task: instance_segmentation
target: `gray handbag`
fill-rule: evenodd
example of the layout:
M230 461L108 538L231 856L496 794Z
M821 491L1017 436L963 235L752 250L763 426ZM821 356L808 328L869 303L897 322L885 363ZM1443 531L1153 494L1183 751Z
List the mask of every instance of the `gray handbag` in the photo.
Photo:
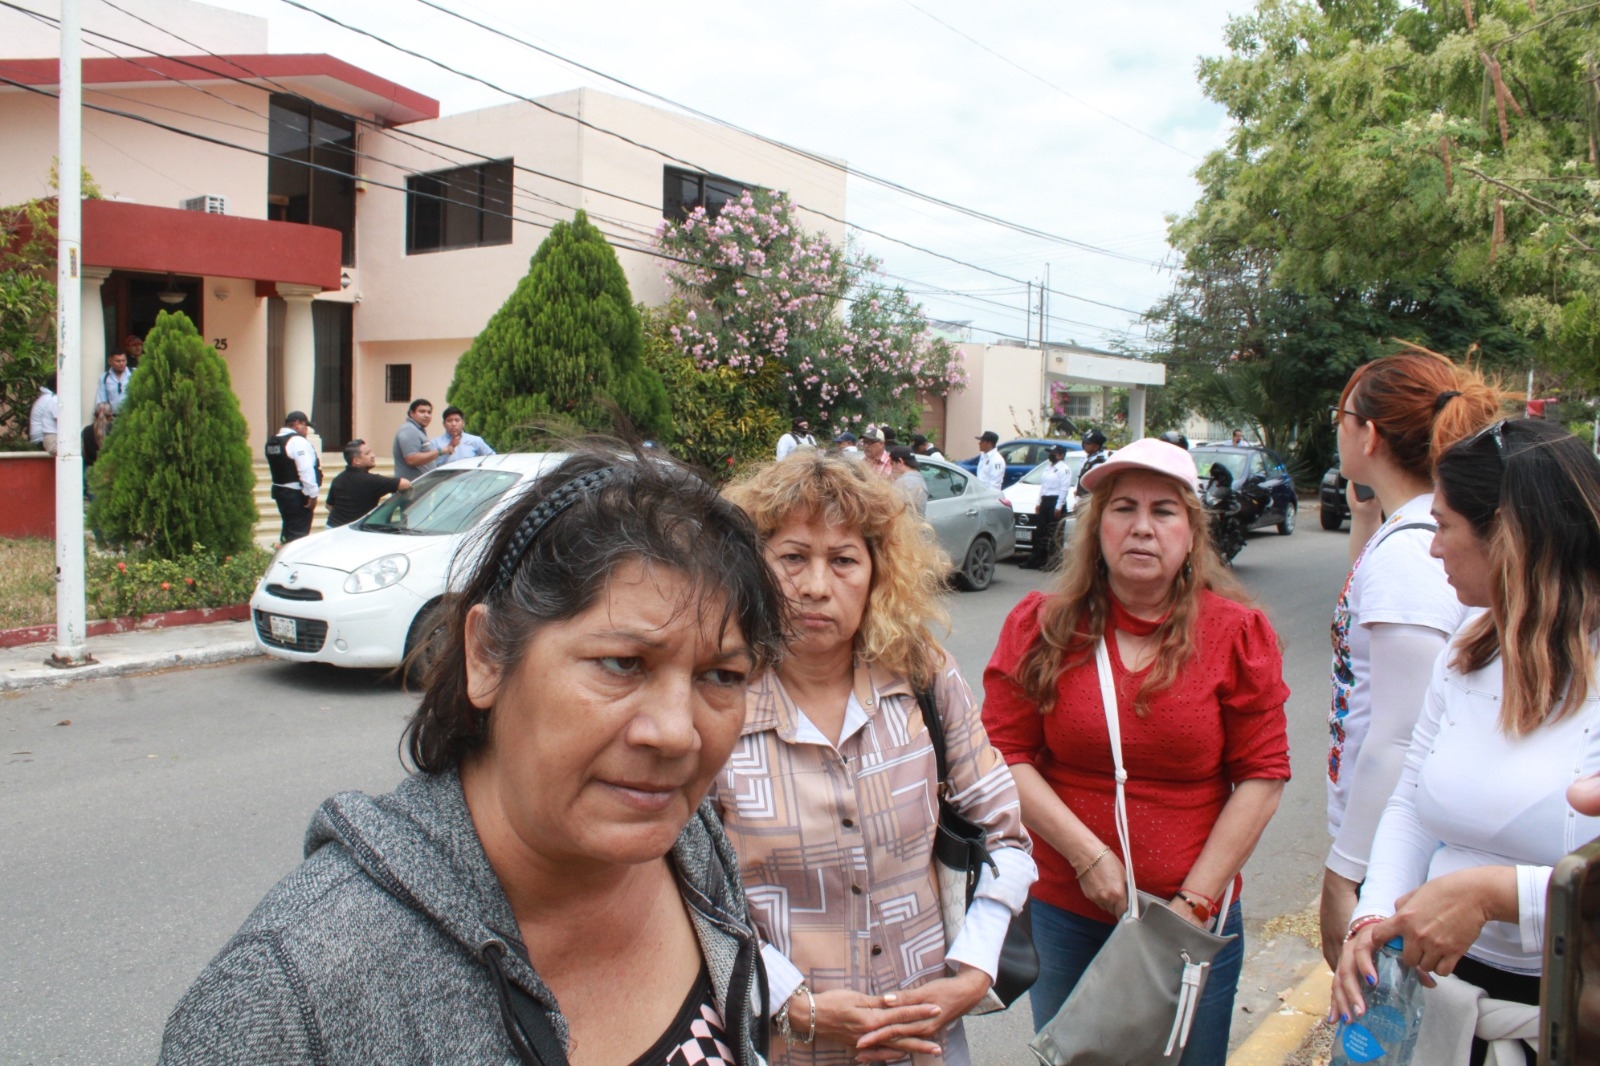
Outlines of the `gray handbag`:
M1137 1066L1180 1061L1212 960L1235 937L1219 935L1232 899L1231 879L1215 919L1216 932L1196 926L1155 897L1137 891L1130 854L1117 696L1104 638L1095 650L1116 775L1116 822L1127 881L1128 908L1055 1017L1037 1033L1029 1047L1045 1066Z

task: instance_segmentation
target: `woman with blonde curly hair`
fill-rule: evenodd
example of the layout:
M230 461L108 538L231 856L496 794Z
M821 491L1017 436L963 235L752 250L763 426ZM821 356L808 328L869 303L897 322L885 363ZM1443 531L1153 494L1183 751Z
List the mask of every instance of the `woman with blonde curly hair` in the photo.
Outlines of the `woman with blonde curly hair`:
M1226 1057L1233 1001L1243 955L1239 873L1276 808L1289 772L1282 662L1277 638L1264 615L1251 607L1210 544L1194 463L1184 449L1148 437L1132 443L1083 478L1091 500L1054 589L1026 596L1008 617L985 675L984 725L1012 769L1040 867L1031 913L1042 971L1030 994L1036 1030L1050 1021L1075 988L1128 905L1124 864L1132 863L1139 890L1166 901L1183 918L1203 926L1216 920L1235 939L1213 959L1181 1060L1183 1066L1221 1066ZM1113 685L1126 781L1127 854L1122 853L1116 821L1116 776L1097 660L1103 642Z
M930 627L948 620L939 600L949 563L901 491L857 462L805 450L754 471L730 487L727 495L753 518L768 561L789 596L794 628L785 658L749 685L743 736L712 791L735 849L766 962L775 1032L774 1063L969 1062L960 1021L989 991L1011 916L1021 910L1036 874L1009 770L987 742L971 691ZM935 707L943 727L951 803L984 829L994 868L984 871L961 933L947 944L932 856L940 795L937 762L922 707Z

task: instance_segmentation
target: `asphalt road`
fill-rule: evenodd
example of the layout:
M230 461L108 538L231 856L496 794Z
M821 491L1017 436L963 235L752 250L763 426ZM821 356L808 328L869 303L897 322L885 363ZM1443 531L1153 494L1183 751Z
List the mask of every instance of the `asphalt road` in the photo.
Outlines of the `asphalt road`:
M320 800L339 790L387 791L402 777L396 744L412 701L379 674L255 661L11 694L0 700L0 825L7 827L0 874L0 1063L140 1063L153 1061L166 1015L188 984L271 885L298 862L303 829ZM1306 528L1289 538L1257 533L1239 559L1238 571L1269 612L1285 644L1295 779L1246 874L1249 924L1304 907L1314 896L1325 846L1322 780L1329 612L1346 564L1346 536ZM1004 616L1043 576L1004 565L989 591L952 595L952 650L976 687ZM972 1042L980 1064L1027 1063L1025 1009L975 1023Z

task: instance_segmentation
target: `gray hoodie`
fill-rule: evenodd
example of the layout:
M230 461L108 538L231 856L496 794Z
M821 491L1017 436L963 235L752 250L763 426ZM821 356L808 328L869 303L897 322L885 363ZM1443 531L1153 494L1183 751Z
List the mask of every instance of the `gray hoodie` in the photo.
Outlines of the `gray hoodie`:
M160 1062L172 1066L203 1063L296 1064L519 1063L506 1027L517 1005L544 1014L562 1044L569 1034L555 1000L527 960L514 915L476 835L456 773L412 776L387 796L341 793L322 804L307 832L304 862L274 887L177 1005L166 1026ZM710 807L704 805L679 836L671 858L728 1030L728 1042L745 1066L760 1063L766 1040L764 977L731 847Z

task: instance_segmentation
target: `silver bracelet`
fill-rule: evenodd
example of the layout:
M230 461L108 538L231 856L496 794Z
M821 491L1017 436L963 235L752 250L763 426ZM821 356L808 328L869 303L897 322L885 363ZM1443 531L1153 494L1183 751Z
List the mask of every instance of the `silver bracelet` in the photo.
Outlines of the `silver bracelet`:
M778 1030L779 1037L787 1044L793 1044L793 1035L790 1016L790 1004L794 995L792 993L790 999L786 999L784 1003L774 1015L773 1020Z
M808 985L804 982L798 987L797 992L804 991L808 1005L808 1030L804 1037L798 1038L798 1043L805 1045L813 1044L817 1029L817 1022L814 996ZM787 1028L787 1009L784 1014Z

